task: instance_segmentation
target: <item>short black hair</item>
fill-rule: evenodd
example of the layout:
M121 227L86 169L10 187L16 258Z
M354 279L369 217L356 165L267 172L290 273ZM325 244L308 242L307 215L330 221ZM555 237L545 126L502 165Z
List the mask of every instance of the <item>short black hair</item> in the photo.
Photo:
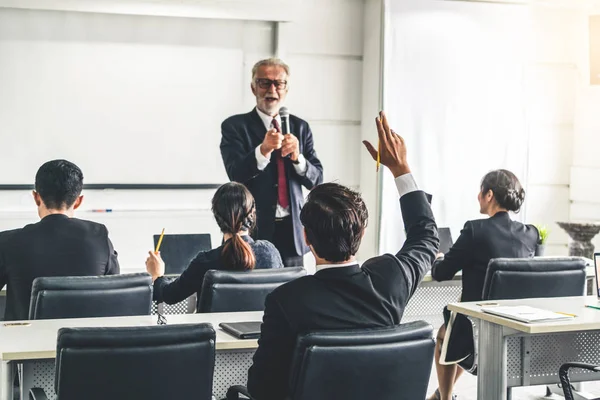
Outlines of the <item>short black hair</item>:
M331 262L344 262L357 253L368 221L368 211L364 202L359 193L336 183L326 183L317 186L310 191L306 203L302 209L300 218L306 232L307 240L319 257Z
M510 171L503 169L499 169L488 173L483 177L481 185L481 191L484 196L490 189L492 191L499 206L507 210L518 213L525 199L525 191L515 174Z
M83 186L83 174L80 168L76 165L66 160L59 159L46 162L38 169L35 179L35 189L48 209L55 209L70 208L75 202L81 193Z

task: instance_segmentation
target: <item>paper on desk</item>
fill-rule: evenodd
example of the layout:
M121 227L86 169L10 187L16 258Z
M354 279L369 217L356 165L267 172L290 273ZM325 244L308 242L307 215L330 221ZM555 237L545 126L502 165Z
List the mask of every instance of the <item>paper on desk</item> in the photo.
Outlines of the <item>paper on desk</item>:
M482 307L481 310L487 313L500 316L507 318L516 320L527 323L556 321L561 320L567 320L575 317L529 306L497 306L495 307Z

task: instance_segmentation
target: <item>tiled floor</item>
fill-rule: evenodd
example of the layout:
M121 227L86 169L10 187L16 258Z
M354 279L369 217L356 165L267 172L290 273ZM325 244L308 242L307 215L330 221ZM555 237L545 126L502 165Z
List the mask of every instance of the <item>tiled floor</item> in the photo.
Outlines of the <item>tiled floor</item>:
M459 400L477 400L477 377L465 373L458 382L454 392L457 396ZM545 387L541 386L536 387L520 388L513 389L513 400L537 400L564 399L564 397L555 395L550 397L545 397L546 391ZM590 382L585 384L585 392L600 397L600 382ZM437 387L437 379L434 365L429 385L428 396L432 394Z

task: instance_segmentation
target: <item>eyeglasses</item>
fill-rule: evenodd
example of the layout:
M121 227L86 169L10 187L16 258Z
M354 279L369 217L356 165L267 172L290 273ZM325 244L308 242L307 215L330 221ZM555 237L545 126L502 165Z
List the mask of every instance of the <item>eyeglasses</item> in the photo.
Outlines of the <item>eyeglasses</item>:
M283 80L272 80L264 78L259 78L255 80L255 82L261 89L268 89L272 86L270 85L275 85L276 90L282 90L286 89L287 85L287 81Z

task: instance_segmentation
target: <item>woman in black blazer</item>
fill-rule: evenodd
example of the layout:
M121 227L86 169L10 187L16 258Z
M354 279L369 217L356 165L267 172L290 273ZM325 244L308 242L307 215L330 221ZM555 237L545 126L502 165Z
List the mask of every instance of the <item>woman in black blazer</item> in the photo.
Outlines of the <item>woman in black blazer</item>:
M284 267L279 252L272 243L264 240L255 241L248 235L255 225L256 217L254 198L246 187L239 183L231 182L221 186L216 192L212 200L212 211L216 221L223 234L224 243L219 248L200 252L178 278L170 282L164 277L164 263L159 254L150 251L146 263L147 270L152 276L154 284L154 300L158 302L165 302L169 304L174 304L184 300L195 292L200 292L205 273L209 270L251 271L255 268L259 269L278 268Z
M477 301L481 299L487 267L490 260L496 258L517 258L532 257L539 241L539 233L535 227L511 220L508 211L519 212L525 198L525 192L516 176L512 172L505 170L496 170L485 175L482 181L478 199L480 206L480 213L487 214L490 218L467 221L458 239L446 255L440 254L434 264L431 272L434 280L443 281L452 279L457 272L462 270L462 294L461 301ZM455 398L452 394L454 384L464 370L456 364L473 355L473 340L470 320L460 314L452 316L445 308L444 315L446 323L439 330L437 340L435 357L439 388L429 400L450 400ZM451 333L444 344L446 329L451 318Z

